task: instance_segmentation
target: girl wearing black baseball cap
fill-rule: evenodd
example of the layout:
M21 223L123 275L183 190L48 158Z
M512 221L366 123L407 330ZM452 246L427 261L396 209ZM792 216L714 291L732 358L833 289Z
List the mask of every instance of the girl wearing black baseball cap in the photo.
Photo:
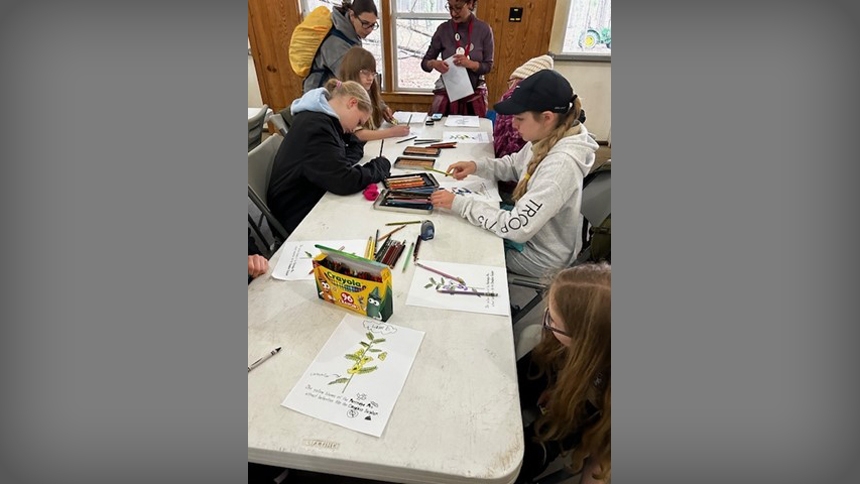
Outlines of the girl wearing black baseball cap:
M575 258L581 248L582 217L580 210L583 179L593 166L597 146L584 125L585 117L580 100L567 80L555 70L541 70L520 82L509 99L494 105L496 113L513 115L513 124L527 143L520 151L500 158L455 162L446 171L459 181L472 173L487 179L504 180L519 180L512 196L516 204L510 211L499 208L497 203L439 190L430 197L435 207L451 210L473 223L506 239L506 261L508 270L515 273L537 277L568 266Z

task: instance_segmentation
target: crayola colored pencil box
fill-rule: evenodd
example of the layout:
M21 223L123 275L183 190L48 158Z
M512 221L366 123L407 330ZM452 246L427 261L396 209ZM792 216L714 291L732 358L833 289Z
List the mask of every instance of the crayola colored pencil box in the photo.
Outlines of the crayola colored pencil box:
M365 258L319 245L314 245L322 252L313 261L314 279L318 297L323 300L373 319L387 321L393 312L393 297L391 272L389 266Z

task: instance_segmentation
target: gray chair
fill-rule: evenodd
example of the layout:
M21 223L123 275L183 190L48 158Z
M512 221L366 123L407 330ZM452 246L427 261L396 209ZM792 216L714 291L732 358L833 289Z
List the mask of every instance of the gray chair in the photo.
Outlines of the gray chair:
M583 226L583 244L580 252L570 266L579 265L589 260L591 255L589 228L599 226L611 215L611 170L593 172L585 177L581 205L581 212L585 222ZM534 289L536 293L534 297L512 317L513 324L517 323L531 310L540 303L547 288L545 281L537 278L512 274L508 274L508 280L510 284Z
M285 137L288 131L288 127L282 115L283 114L278 113L271 116L269 120L275 127L281 135Z
M248 216L249 223L255 234L265 247L260 247L268 259L290 235L269 210L267 192L272 170L274 159L283 140L281 134L273 134L248 153L248 196L261 213L262 217L260 222L255 222L250 212ZM263 234L262 225L262 218L265 218L271 232L273 240L269 241Z
M248 119L248 151L250 151L261 144L263 128L266 120L266 115L269 109L267 105L264 104L258 113Z

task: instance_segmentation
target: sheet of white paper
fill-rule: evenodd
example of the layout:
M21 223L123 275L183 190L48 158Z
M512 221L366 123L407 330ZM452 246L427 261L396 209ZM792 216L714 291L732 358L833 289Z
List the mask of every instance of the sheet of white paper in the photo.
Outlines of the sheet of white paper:
M280 257L272 273L273 278L284 280L313 280L312 269L312 259L320 254L320 250L313 246L317 244L362 256L368 240L338 240L336 241L287 241L283 243L283 249Z
M426 113L422 112L411 112L397 111L392 114L399 124L404 124L409 123L410 125L414 125L418 124L419 126L424 122L426 117Z
M500 201L502 200L496 183L473 175L458 181L450 177L441 176L437 177L440 187L459 195L469 196L477 198L484 198L493 201Z
M449 100L453 102L473 94L474 90L465 67L453 65L453 55L443 61L448 65L449 69L446 73L440 75L446 89Z
M485 132L453 132L445 131L443 134L442 142L454 141L460 143L490 143L491 141L489 134Z
M475 116L454 115L450 115L446 117L445 127L472 127L476 128L480 127L479 117Z
M346 315L306 371L283 401L282 405L295 411L363 433L380 437L386 425L408 375L424 335L423 332L353 315Z
M423 260L419 259L415 266L415 271L406 301L407 305L472 312L484 314L510 315L510 299L507 282L507 274L505 268L487 266ZM439 293L436 289L461 290L496 293L496 296ZM417 265L418 263L445 273L462 279L467 284L463 284Z

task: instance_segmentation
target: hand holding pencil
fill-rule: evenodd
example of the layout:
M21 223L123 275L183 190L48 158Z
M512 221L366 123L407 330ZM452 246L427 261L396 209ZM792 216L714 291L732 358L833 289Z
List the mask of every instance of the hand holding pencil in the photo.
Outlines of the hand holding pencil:
M477 169L477 164L473 161L459 161L452 164L448 167L446 171L457 180L461 180L471 174L475 173Z

